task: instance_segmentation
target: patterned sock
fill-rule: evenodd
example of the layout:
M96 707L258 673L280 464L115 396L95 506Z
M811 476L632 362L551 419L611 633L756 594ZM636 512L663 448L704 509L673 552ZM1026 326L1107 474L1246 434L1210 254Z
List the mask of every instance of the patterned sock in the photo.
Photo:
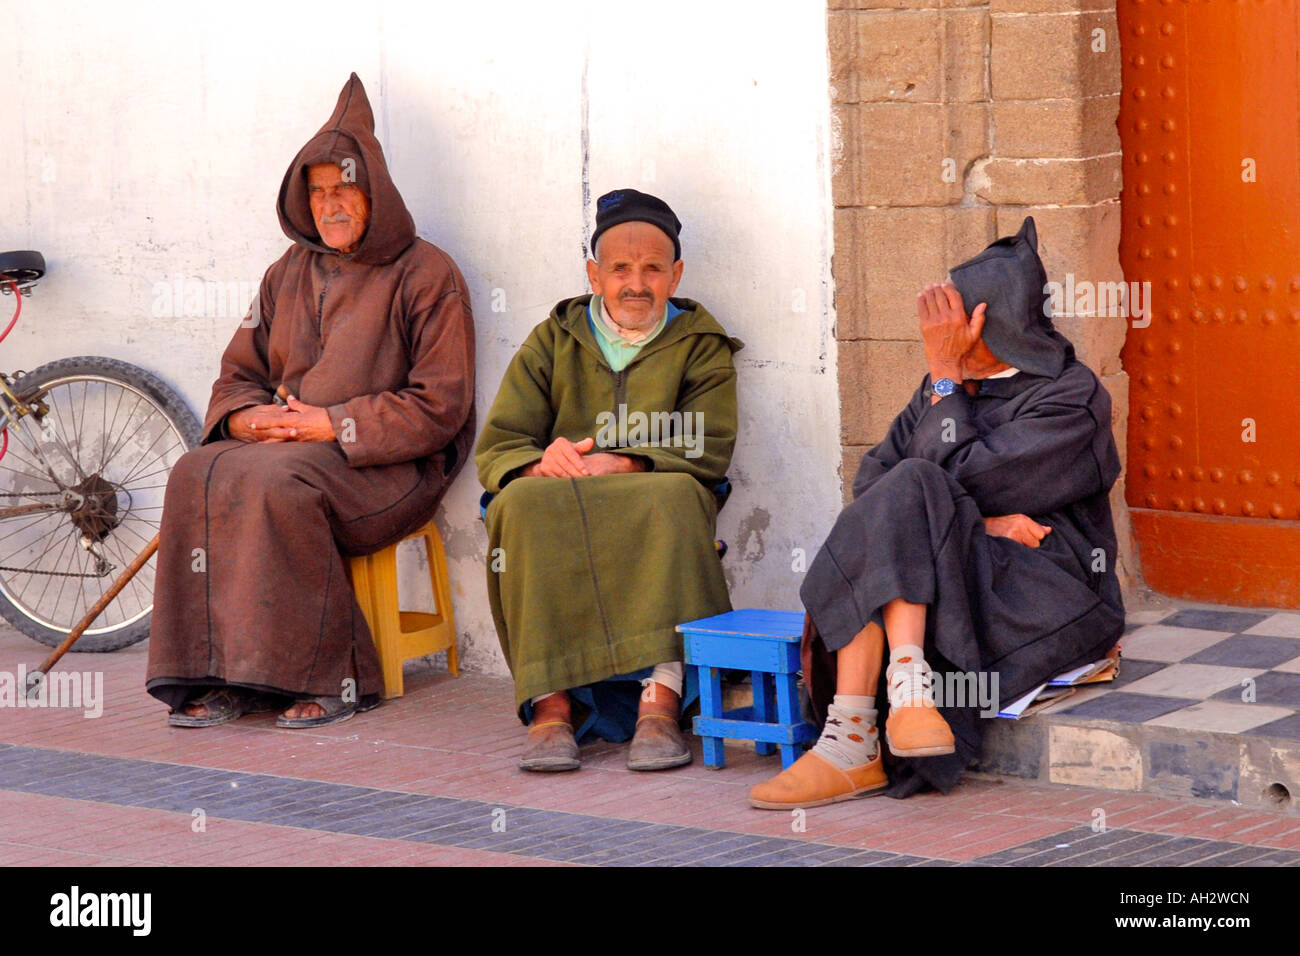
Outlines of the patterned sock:
M827 710L827 720L821 736L812 749L833 765L844 770L867 763L875 757L877 752L876 708L872 697L837 694Z
M925 706L934 706L933 675L930 667L924 658L922 647L915 645L901 645L891 650L890 661L886 673L890 706L894 708L919 699Z

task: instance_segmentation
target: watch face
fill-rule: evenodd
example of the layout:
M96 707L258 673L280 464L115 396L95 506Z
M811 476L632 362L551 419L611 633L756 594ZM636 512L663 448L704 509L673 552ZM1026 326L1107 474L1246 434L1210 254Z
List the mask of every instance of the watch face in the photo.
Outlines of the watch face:
M956 388L956 384L952 379L944 378L932 384L934 393L944 397L952 394Z

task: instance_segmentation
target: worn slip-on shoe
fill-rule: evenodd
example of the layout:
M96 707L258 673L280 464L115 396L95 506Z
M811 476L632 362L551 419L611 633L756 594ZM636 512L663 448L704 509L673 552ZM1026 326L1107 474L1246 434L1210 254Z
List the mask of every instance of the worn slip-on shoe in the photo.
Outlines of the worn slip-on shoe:
M955 752L955 740L951 729L934 704L917 699L902 706L892 707L885 723L885 738L892 754L901 757L919 757L947 755Z
M818 754L810 750L792 765L772 779L756 785L750 791L751 806L764 809L788 809L814 807L856 798L886 787L888 782L879 750L867 763L844 770L834 766Z
M557 772L575 770L580 767L579 750L571 725L567 721L553 720L530 725L527 734L528 744L520 759L519 766L522 770L537 772Z
M654 771L672 768L688 764L692 761L692 754L683 737L676 716L651 713L638 718L635 733L628 752L627 769L635 771Z

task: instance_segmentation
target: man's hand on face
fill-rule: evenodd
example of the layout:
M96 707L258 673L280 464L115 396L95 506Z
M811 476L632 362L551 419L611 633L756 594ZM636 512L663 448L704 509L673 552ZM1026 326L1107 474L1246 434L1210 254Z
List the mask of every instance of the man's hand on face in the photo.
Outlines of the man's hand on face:
M980 303L968 319L959 291L950 281L941 285L933 284L926 287L917 297L917 309L922 337L932 382L947 378L959 383L963 381L962 366L963 359L980 339L985 320L986 304Z
M632 457L608 453L591 453L595 446L595 439L589 436L576 443L560 436L546 448L542 460L524 468L520 473L520 477L582 477L594 475L627 473L645 470L640 462Z
M295 396L288 396L286 408L274 404L249 407L232 413L227 420L227 430L232 438L246 442L317 441L334 441L336 437L326 409L301 402Z
M1006 537L1032 548L1037 548L1042 540L1052 529L1036 522L1025 514L1011 515L985 518L985 531L991 536Z

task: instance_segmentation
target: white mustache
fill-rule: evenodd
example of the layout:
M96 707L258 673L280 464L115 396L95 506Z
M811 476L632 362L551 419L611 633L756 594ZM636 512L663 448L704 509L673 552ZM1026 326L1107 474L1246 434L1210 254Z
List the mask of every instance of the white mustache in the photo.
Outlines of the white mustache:
M342 214L332 217L327 216L322 218L322 224L342 224L349 223L351 220L349 216Z

